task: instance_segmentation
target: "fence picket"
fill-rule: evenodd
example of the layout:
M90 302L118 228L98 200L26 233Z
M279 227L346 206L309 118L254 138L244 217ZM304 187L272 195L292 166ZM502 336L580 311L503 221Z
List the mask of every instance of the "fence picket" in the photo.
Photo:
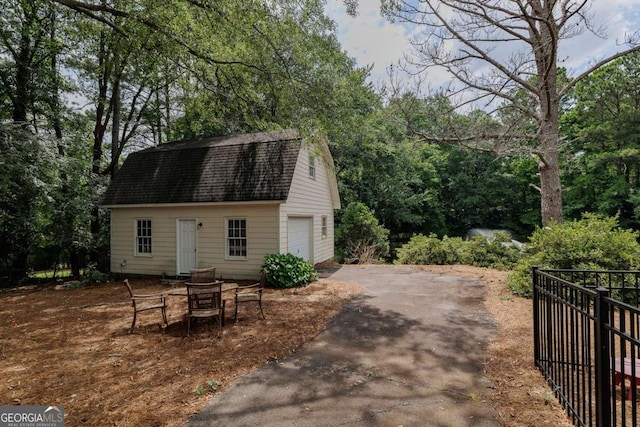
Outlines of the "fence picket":
M639 397L636 388L640 381L640 338L640 309L637 305L640 300L640 271L545 270L534 267L532 271L533 303L534 361L553 389L554 393L575 425L603 427L616 426L639 426L636 397Z

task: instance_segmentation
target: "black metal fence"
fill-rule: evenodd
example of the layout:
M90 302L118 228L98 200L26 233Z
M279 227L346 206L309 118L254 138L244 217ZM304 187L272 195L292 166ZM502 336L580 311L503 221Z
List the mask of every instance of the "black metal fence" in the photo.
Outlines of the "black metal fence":
M636 388L640 383L640 280L640 271L609 271L541 270L533 267L533 296L534 344L535 362L553 389L555 395L566 410L575 425L586 426L639 426L640 422L637 403L640 394Z

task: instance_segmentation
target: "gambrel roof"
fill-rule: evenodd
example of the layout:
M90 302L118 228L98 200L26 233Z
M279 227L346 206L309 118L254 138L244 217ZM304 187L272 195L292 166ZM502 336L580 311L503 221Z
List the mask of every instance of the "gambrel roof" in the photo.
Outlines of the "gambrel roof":
M300 135L294 131L282 131L207 138L196 140L172 142L130 154L106 191L102 205L107 206L184 203L240 202L245 201L286 201L302 142Z

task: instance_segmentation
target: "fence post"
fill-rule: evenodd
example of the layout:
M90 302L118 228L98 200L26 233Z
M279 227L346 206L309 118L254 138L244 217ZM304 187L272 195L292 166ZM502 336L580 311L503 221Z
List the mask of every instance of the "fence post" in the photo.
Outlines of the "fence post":
M609 333L606 326L609 320L609 305L605 298L610 296L610 292L608 289L601 287L596 288L595 314L595 343L596 347L595 356L595 362L596 410L596 426L601 427L611 427L611 400L610 377L610 350Z
M534 350L534 365L539 368L541 367L539 363L540 357L540 336L539 313L539 296L537 287L538 277L538 267L533 265L532 270L532 282L533 316L533 328Z

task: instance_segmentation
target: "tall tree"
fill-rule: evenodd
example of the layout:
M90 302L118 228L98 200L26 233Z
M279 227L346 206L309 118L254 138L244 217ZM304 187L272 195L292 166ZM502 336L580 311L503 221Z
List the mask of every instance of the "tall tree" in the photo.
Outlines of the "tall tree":
M578 84L572 92L572 107L561 119L562 128L568 139L566 170L563 180L566 184L566 213L578 219L583 211L588 211L612 216L618 214L621 225L637 228L640 211L637 194L640 190L640 152L638 148L640 141L640 53L635 53L619 59L599 70Z
M66 59L66 64L74 69L79 77L81 96L89 101L93 108L86 110L93 120L93 129L90 168L94 177L86 185L96 185L93 192L100 194L100 177L106 175L113 176L116 172L120 156L128 143L138 135L138 130L153 98L155 86L154 81L159 74L155 65L162 56L159 52L151 52L155 39L148 31L142 31L124 18L114 17L113 22L117 29L92 19L79 15L73 30L68 32L67 41L74 46L73 53ZM96 202L91 211L91 231L96 243L99 239L101 224L100 211ZM91 261L97 264L100 260L98 247L94 245L91 254ZM123 1L118 4L124 10L135 7L135 3Z
M57 70L49 65L59 53L54 34L56 7L50 2L42 0L22 0L15 2L0 0L0 7L3 11L0 21L0 89L8 102L13 122L25 127L30 124L33 132L37 127L47 104L51 99L47 90L51 89L50 82L57 80Z
M4 10L0 18L0 119L2 146L0 162L3 170L0 180L0 203L3 213L0 222L0 239L3 243L3 263L0 267L0 274L7 274L10 279L20 279L26 274L29 256L41 231L43 207L55 197L58 180L56 165L59 159L52 155L51 142L60 156L64 154L60 121L63 109L60 105L60 94L64 81L57 66L62 47L58 41L58 31L63 25L57 6L51 2L40 0L25 0L10 2L0 0L0 9Z
M444 138L425 132L419 132L424 139L453 143L465 143L469 141L484 141L483 148L494 146L501 151L507 145L513 152L529 153L538 164L541 198L541 215L543 224L562 220L562 194L559 155L562 142L558 124L560 104L572 87L591 73L617 58L640 49L636 35L626 38L627 48L597 62L562 86L558 86L558 49L563 40L591 31L602 37L603 33L596 30L589 12L591 0L489 0L479 1L457 0L381 0L382 10L389 18L418 26L422 31L412 39L414 55L407 62L422 71L441 66L451 75L455 83L448 89L447 96L456 100L454 107L483 104L488 108L517 108L527 120L521 125L512 123L497 130ZM533 102L527 104L513 94L524 92ZM528 126L530 119L535 123L535 131L531 132ZM348 0L347 5L352 6L356 1Z
M56 182L59 159L57 155L56 142L44 135L37 136L25 130L22 125L0 124L0 198L0 276L13 283L25 277L28 267L28 258L42 230L43 212L50 203L58 186Z

